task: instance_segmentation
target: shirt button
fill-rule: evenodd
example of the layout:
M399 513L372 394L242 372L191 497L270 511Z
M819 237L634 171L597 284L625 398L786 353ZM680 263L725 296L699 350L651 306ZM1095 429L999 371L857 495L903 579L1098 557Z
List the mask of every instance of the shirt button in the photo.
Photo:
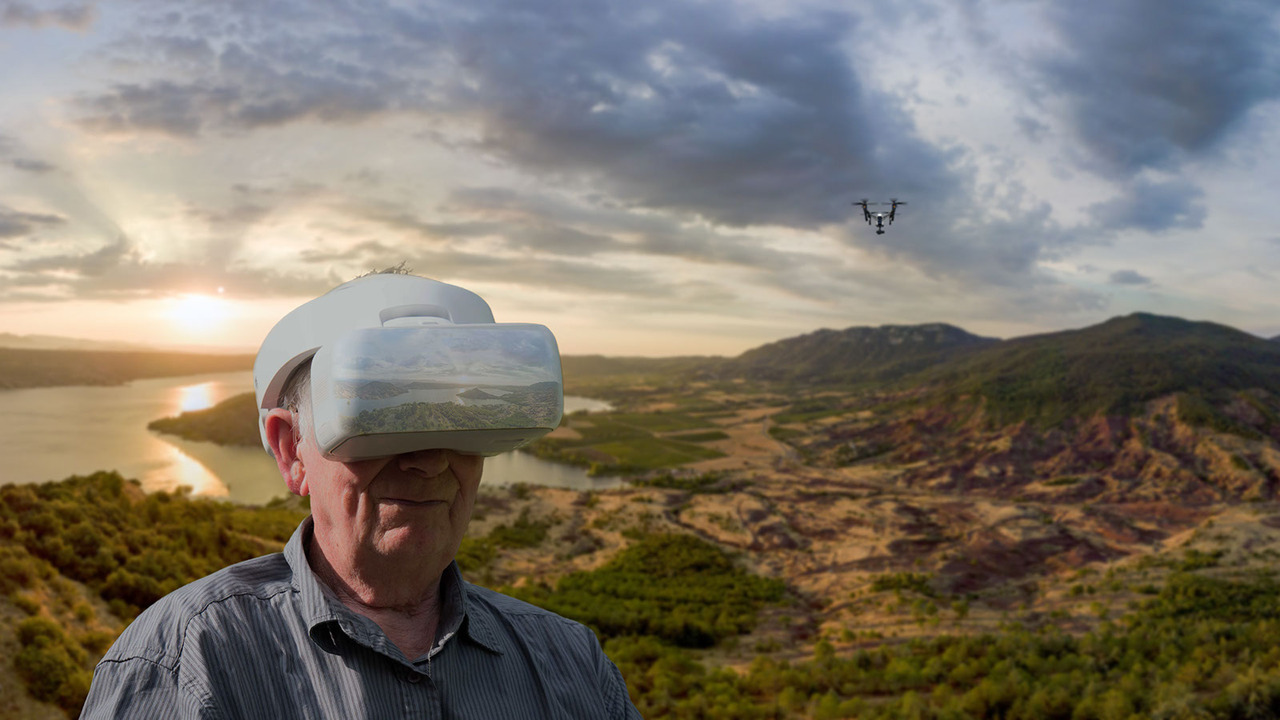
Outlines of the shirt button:
M412 684L417 684L421 682L423 678L422 674L411 672L406 675L406 681Z

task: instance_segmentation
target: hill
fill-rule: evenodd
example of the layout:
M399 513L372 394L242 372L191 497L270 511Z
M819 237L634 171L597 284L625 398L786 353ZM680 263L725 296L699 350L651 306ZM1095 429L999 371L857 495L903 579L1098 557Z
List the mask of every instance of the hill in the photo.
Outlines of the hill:
M0 347L27 349L60 350L94 350L117 351L146 351L155 349L138 344L122 342L88 340L68 337L34 334L24 335L5 332L0 334Z
M254 393L250 392L233 396L207 409L185 412L178 416L158 419L148 423L148 429L181 437L188 440L211 442L222 445L258 446L261 441L258 428L258 409Z
M217 372L245 371L252 369L253 355L205 355L163 352L0 348L0 389L10 389L75 385L116 385L139 379L190 375Z
M991 417L1004 423L1032 420L1048 426L1072 417L1133 414L1141 411L1145 403L1178 392L1212 403L1227 402L1239 391L1262 390L1280 396L1280 345L1223 325L1138 313L1082 329L1018 338L991 345L912 377L913 382L935 386L935 397L976 396L985 400Z
M912 326L851 327L840 331L826 329L760 346L724 363L720 368L723 373L755 380L813 383L849 384L858 382L894 380L1001 342L995 339L980 337L948 324L932 323Z
M624 674L645 717L955 717L1272 717L1280 706L1280 633L1274 565L1280 554L1280 418L1273 343L1218 325L1140 314L1066 332L975 344L949 326L876 330L899 336L874 363L846 347L857 331L824 331L775 344L813 367L804 380L744 381L720 358L590 360L591 381L623 398L612 412L574 415L540 446L549 458L573 459L625 473L629 485L590 492L524 486L484 487L458 560L468 578L569 615L595 628ZM148 495L116 475L0 489L0 717L28 717L5 700L20 695L59 704L73 714L94 658L136 611L169 587L237 558L277 548L297 521L296 508L235 509L177 493ZM245 394L206 414L243 427L245 444L257 444L252 396ZM896 381L850 388L837 379L878 374ZM944 360L923 350L934 341Z

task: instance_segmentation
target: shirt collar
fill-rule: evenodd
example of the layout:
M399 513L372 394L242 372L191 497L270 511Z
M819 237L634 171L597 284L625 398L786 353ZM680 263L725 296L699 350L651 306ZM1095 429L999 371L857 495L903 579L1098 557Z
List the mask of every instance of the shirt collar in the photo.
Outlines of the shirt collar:
M309 629L313 632L316 626L327 622L340 620L343 616L330 600L330 595L321 585L311 568L307 559L307 548L314 530L313 517L307 516L295 531L286 545L284 555L291 571L293 589L298 594L299 606Z
M464 582L456 562L451 562L442 577L442 626L454 631L460 628L469 639L490 652L501 654L502 650L493 627L496 620L484 604L472 602L468 594L468 584Z

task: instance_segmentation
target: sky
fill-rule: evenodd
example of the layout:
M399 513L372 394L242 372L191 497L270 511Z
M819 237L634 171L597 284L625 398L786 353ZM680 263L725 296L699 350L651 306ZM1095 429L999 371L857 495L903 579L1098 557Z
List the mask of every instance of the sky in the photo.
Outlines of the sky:
M271 325L291 308L360 273L395 265L480 293L501 322L535 322L552 328L565 355L728 355L821 328L946 322L983 336L1010 337L1082 327L1138 311L1218 322L1269 338L1280 331L1280 7L1272 0L1079 0L838 0L544 0L394 1L364 0L117 0L102 2L0 0L0 332L254 351ZM883 236L862 221L862 199L907 201Z

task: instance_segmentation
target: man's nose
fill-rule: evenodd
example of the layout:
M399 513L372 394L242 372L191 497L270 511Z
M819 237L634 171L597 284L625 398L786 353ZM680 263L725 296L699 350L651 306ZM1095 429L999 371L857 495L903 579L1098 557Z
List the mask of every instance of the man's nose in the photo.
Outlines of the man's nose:
M433 477L442 473L449 467L450 461L449 454L446 450L438 449L428 449L401 454L395 458L402 471L417 471L428 477Z

